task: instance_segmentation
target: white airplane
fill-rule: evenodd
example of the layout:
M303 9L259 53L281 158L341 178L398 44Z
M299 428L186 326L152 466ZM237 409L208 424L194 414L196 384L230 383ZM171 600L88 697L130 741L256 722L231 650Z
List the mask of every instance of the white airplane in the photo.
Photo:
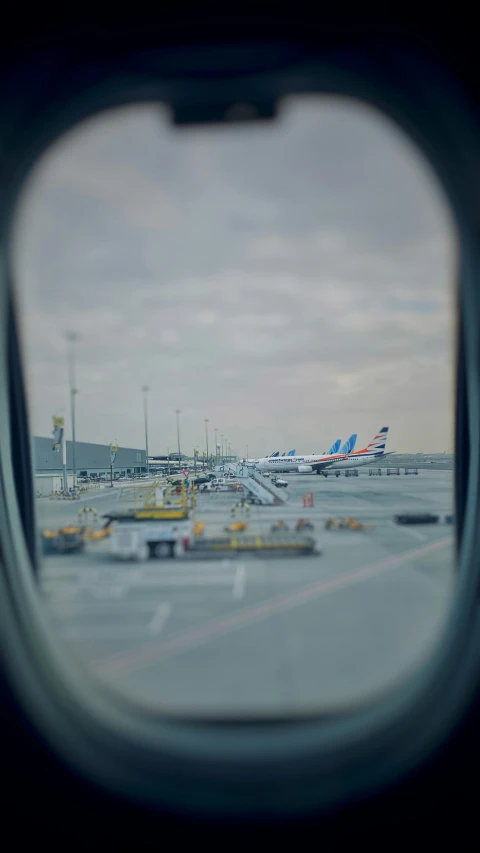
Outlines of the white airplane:
M279 457L273 456L261 458L255 461L255 468L263 472L277 472L281 473L294 472L305 473L320 472L334 463L348 458L346 453L337 453L334 448L338 449L340 442L338 439L327 454L315 454L299 456L295 455Z
M375 436L374 438L366 448L350 453L342 460L335 461L331 467L335 470L353 468L377 462L382 458L393 453L394 451L386 453L385 448L388 435L389 427L383 427Z

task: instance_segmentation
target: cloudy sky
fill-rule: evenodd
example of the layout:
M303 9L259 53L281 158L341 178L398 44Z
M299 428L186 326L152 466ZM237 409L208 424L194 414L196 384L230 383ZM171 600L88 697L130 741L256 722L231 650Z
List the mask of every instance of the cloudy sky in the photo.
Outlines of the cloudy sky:
M77 439L144 447L142 384L149 384L149 450L153 454L176 448L175 408L180 408L182 450L204 449L204 418L209 418L211 447L216 426L238 453L259 456L272 451L323 452L336 439L357 431L361 447L385 424L391 427L391 450L440 452L452 450L453 395L452 316L455 243L445 202L426 164L392 125L372 111L347 101L308 98L287 103L278 124L190 130L169 128L161 111L149 106L128 107L91 120L66 136L43 158L22 197L15 230L14 264L21 309L32 427L35 435L50 435L52 412L68 405L65 329L77 331Z

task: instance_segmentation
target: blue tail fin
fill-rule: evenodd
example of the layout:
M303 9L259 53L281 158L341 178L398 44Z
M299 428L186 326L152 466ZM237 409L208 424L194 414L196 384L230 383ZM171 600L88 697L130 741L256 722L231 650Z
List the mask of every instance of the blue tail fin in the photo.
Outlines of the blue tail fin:
M294 456L295 454L295 449L291 450L287 453L287 456Z
M348 440L345 443L339 452L346 454L353 452L356 442L357 438L357 434L352 434Z
M330 449L328 451L327 455L336 454L338 451L340 447L341 441L341 439L337 439Z

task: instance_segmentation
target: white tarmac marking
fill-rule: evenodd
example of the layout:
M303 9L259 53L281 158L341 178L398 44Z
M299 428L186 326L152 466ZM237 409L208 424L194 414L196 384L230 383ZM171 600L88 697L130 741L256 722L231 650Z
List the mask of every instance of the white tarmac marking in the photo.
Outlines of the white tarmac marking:
M155 578L146 578L129 585L131 589L139 590L140 589L150 589L166 587L190 587L213 586L229 586L231 583L231 577L227 577L213 574L211 575L196 575L184 576L174 575Z
M158 636L163 629L172 611L172 605L168 602L161 602L154 612L153 616L146 626L126 626L122 623L114 625L69 625L65 628L61 628L62 635L65 639L75 641L120 640L145 639L149 636ZM71 619L72 614L61 614L56 611L55 616L62 622L66 621L67 616Z
M221 616L179 632L166 639L163 644L153 641L142 646L94 661L90 664L97 673L110 678L156 664L218 638L263 621L275 614L287 611L344 588L378 577L411 561L433 553L451 545L453 537L449 536L442 539L419 546L402 554L388 557L379 561L362 566L337 577L322 579L275 596L268 600L242 609L236 612Z
M421 541L426 541L428 537L424 534L417 530L403 525L397 525L392 523L392 527L396 527L394 528L399 529L408 534Z
M106 614L120 615L123 620L125 613L129 614L139 612L153 615L155 611L155 602L150 599L143 601L126 601L120 602L111 599L97 600L81 600L77 599L65 602L61 600L53 602L48 602L49 610L62 619L75 619L82 618L101 613L102 617Z
M160 634L168 619L172 611L172 605L168 602L162 602L157 608L152 619L147 625L148 630L151 635L156 635Z
M343 546L341 547L353 546L358 547L360 541L363 545L365 541L365 533L369 533L372 531L355 531L335 530L333 531L329 531L326 536L318 539L318 544L319 548L323 548L324 545L329 548L333 545ZM342 536L346 533L350 537L347 539ZM372 538L372 544L377 544L376 540ZM363 534L361 538L359 534Z
M85 641L97 641L148 640L152 635L145 626L128 628L130 627L115 626L69 626L66 628L61 627L61 637L66 640L78 642Z
M106 586L107 585L101 585L97 587L82 588L78 591L95 599L116 600L116 601L123 596L126 590L125 585L119 584Z
M233 587L233 595L234 599L239 600L243 599L245 592L245 567L243 563L238 563L237 567Z

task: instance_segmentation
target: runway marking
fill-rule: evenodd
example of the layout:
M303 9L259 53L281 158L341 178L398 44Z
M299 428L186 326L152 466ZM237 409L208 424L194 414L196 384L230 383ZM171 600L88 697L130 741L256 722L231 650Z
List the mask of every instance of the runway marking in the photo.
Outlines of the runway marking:
M168 602L162 602L156 610L153 617L147 627L150 634L156 635L160 634L168 619L172 611L172 605Z
M419 531L403 525L391 525L397 528L401 528L403 532L408 534L421 541L426 541L427 537Z
M171 576L167 576L155 578L147 578L138 581L134 584L128 584L129 588L134 590L147 589L155 589L165 587L185 587L230 585L232 581L231 577L226 577L218 574L214 575Z
M151 635L146 625L130 627L119 625L108 626L100 625L95 627L82 625L70 626L65 627L61 626L61 636L62 640L77 642L88 641L110 641L135 640L146 641Z
M76 619L95 614L100 611L103 616L103 610L109 615L123 614L119 617L123 620L125 612L127 614L138 612L152 614L156 611L155 602L151 600L132 601L124 600L121 602L112 599L96 600L80 600L64 601L62 599L57 602L47 601L49 609L61 618ZM55 602L58 606L52 606Z
M185 630L173 635L163 643L154 642L144 645L139 649L98 660L90 664L98 675L110 677L169 659L178 654L196 647L217 637L224 636L237 630L258 622L274 614L294 608L316 598L382 574L403 564L440 549L453 542L453 537L449 536L441 540L418 547L401 555L384 559L377 563L365 566L347 573L338 578L319 581L275 597L261 604L251 606L233 614L215 619L200 626Z
M243 563L238 563L236 571L233 588L233 595L234 599L238 600L243 599L245 591L245 567Z

